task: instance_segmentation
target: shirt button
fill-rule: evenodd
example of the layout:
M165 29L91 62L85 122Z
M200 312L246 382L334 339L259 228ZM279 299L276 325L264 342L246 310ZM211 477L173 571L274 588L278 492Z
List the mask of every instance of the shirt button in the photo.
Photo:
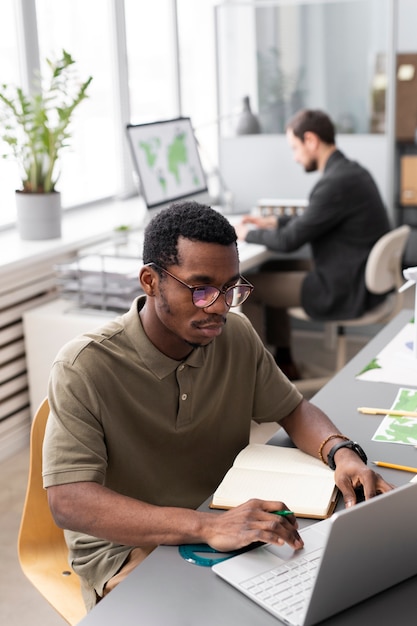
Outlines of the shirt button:
M188 397L186 393L184 393L183 395L182 393L181 399L185 401L187 398Z
M183 371L183 370L185 366L183 365L181 365L178 369L180 370L178 371Z

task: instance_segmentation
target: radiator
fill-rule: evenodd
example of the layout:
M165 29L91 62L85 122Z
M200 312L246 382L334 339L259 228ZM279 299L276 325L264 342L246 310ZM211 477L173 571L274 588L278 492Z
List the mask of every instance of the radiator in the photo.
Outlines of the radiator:
M25 311L56 298L56 281L53 266L56 262L68 259L68 255L60 256L47 262L32 263L29 267L10 272L2 282L0 288L0 461L7 458L28 444L31 424L27 368L22 317Z

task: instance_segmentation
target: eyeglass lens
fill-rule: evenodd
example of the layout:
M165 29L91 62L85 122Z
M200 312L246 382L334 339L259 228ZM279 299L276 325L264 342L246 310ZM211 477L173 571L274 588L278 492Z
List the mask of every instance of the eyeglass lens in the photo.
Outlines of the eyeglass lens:
M217 299L222 292L216 287L208 285L194 288L193 293L193 302L195 306L202 308L209 306ZM249 295L251 290L248 285L241 284L231 287L224 292L226 304L231 307L239 306L243 302L244 302Z

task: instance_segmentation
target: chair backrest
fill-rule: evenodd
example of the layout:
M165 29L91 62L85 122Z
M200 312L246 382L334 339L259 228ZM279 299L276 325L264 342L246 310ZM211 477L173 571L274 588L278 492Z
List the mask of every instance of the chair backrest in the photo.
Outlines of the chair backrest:
M21 567L25 575L44 597L69 624L77 624L86 613L81 591L79 579L68 564L68 551L63 532L55 523L48 505L47 494L42 483L42 450L44 435L49 409L48 401L44 399L33 420L31 431L29 475L27 489L18 538L18 554Z
M394 289L398 290L404 281L402 274L402 259L410 231L410 226L403 225L383 235L374 245L368 257L365 273L365 280L368 290L376 294L382 294Z

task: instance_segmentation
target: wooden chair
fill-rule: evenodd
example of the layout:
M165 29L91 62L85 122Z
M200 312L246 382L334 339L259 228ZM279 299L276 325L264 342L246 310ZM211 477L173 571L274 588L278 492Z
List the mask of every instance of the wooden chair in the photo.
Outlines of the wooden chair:
M71 625L77 624L87 612L83 601L79 579L68 564L68 549L65 542L63 530L56 526L48 505L47 494L42 484L42 448L46 423L49 412L48 402L45 398L34 418L31 431L29 475L27 489L18 538L18 551L19 561L24 573L30 581L61 616Z
M346 364L346 328L357 327L362 327L374 324L384 324L393 318L403 308L404 294L397 291L404 282L402 274L402 259L411 228L407 225L402 225L383 235L374 245L368 257L365 270L365 280L368 290L375 294L382 294L392 290L391 294L379 305L355 319L330 321L325 325L336 334L336 371L320 377L303 379L299 381L294 381L300 391L311 390L312 387L320 388L330 379L331 375L340 370ZM301 306L288 309L290 316L298 320L312 321Z

